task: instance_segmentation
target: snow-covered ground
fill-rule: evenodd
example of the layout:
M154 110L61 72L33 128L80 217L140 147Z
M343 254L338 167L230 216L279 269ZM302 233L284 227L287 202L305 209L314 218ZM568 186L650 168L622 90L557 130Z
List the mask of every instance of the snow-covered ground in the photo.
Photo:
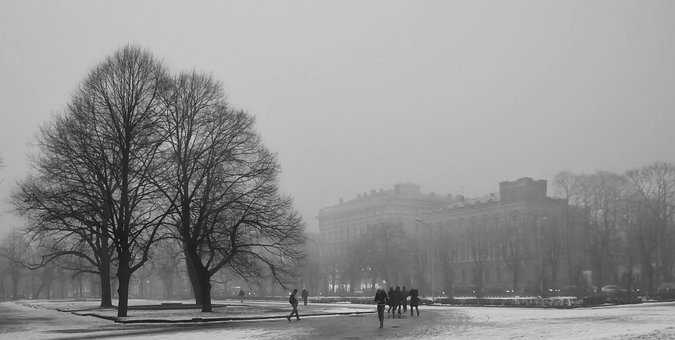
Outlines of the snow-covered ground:
M407 316L402 319L385 319L385 329L378 329L376 315L310 317L297 321L275 320L236 322L122 325L105 320L59 312L34 305L34 308L14 303L0 303L0 338L15 339L69 338L82 339L105 337L156 339L310 339L314 338L355 339L387 338L408 339L639 339L675 339L675 303L649 303L634 305L557 310L553 309L483 307L422 307L420 318ZM283 306L280 302L255 302L265 307Z
M202 313L199 307L194 306L194 301L188 300L161 301L157 300L146 300L132 299L130 303L130 309L127 317L119 319L125 321L173 321L190 321L196 318L204 320L266 318L282 318L287 316L291 310L288 302L274 301L246 301L242 303L238 300L215 300L212 313ZM90 300L83 301L63 300L59 301L39 300L22 300L17 303L27 306L73 312L78 315L94 315L106 318L115 318L118 310L111 308L98 308L98 301ZM300 304L298 308L300 313L310 315L325 314L374 313L372 305L311 303L307 306ZM180 303L181 308L169 309L156 309L161 303ZM191 305L193 308L183 308Z

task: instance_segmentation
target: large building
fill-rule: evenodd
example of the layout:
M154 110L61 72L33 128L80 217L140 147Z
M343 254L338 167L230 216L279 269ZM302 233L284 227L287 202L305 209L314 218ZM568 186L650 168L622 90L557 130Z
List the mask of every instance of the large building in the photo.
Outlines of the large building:
M570 218L570 211L566 201L548 197L546 181L523 178L515 181L500 183L499 194L476 200L421 193L419 187L413 184L399 184L392 190L372 192L334 206L322 209L319 215L322 266L326 280L325 290L334 293L373 289L377 285L405 285L419 288L427 293L465 295L478 294L531 293L547 294L577 283L582 269L583 251L577 248L579 233Z
M338 292L355 291L371 288L373 282L354 282L359 280L348 272L356 270L351 257L359 255L357 249L362 241L367 241L369 235L374 235L377 231L384 230L391 232L395 230L402 231L408 234L415 229L417 217L426 212L440 209L453 202L452 197L448 196L443 197L433 194L423 194L418 185L410 183L396 184L393 189L383 190L372 190L368 193L359 194L356 198L348 201L340 200L339 204L321 209L318 216L321 247L321 261L326 283L324 289L333 293ZM363 265L358 268L359 273L363 269L368 272L372 272L372 266Z
M426 214L423 218L428 233L433 236L432 246L436 255L431 260L429 272L439 273L433 278L429 277L430 286L450 290L455 294L499 294L510 293L551 294L567 286L576 285L582 269L583 257L583 242L579 242L580 232L576 223L572 223L571 212L565 200L551 198L546 195L546 181L522 178L516 181L500 183L499 199L455 206Z

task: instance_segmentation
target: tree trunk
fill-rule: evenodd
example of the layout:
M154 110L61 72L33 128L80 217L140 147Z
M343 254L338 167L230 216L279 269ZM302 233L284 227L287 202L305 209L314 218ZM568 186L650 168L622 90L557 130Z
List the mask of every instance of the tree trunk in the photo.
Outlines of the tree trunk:
M83 274L79 274L81 275L78 275L77 283L78 283L77 291L78 295L79 298L83 298L84 296L83 280L82 278Z
M113 307L112 300L111 273L110 247L108 243L108 237L105 233L101 233L100 242L101 241L99 266L100 288L100 296L101 300L100 307L109 308ZM107 206L105 217L109 218L110 213L108 208L110 207Z
M113 307L112 300L111 289L110 267L108 263L107 265L103 265L100 269L100 275L101 297L100 306L104 308L108 308Z
M191 285L196 305L202 305L203 303L202 289L200 289L200 283L199 274L197 269L197 265L191 254L188 254L188 251L185 251L185 261L187 269L187 272Z
M647 292L648 296L653 296L654 294L654 288L653 290L654 285L653 281L654 272L653 268L651 264L646 264L642 267L646 270L643 271L645 278L646 287L645 288L645 292Z
M205 269L201 269L199 277L199 289L201 294L202 300L202 312L212 312L211 290L210 277L209 272Z
M129 255L125 253L119 254L118 275L118 310L117 317L126 317L128 310L128 302L129 286L131 274L129 268Z
M13 299L17 299L18 297L18 290L19 280L18 275L14 275L12 278L12 297Z

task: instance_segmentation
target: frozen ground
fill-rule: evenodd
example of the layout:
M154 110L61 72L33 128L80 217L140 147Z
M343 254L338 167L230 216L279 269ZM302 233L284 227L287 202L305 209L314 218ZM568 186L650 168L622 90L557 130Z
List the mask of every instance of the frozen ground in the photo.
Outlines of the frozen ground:
M241 304L239 300L215 300L212 313L202 313L199 308L181 309L154 309L151 305L158 305L164 302L180 303L184 306L194 304L194 300L183 300L165 301L143 300L130 300L130 305L133 309L128 310L128 316L120 320L129 321L190 321L195 318L206 320L264 318L282 318L289 314L289 304L281 301L245 301ZM116 316L118 310L110 308L106 309L98 308L98 301L93 300L81 301L74 301L24 300L17 303L31 307L51 309L72 312L79 315L96 315L110 318ZM298 310L303 314L313 315L324 314L373 313L373 307L369 305L347 304L310 303L307 307L300 303Z
M14 303L6 302L0 304L0 338L15 339L88 339L95 338L192 339L309 339L313 338L346 339L394 338L401 339L446 339L450 338L467 339L675 339L675 303L654 303L635 305L570 310L484 307L423 307L419 318L407 316L403 319L385 319L385 329L378 329L376 317L372 314L352 316L307 317L300 321L272 320L240 322L122 325L105 320L59 312L37 306L31 307ZM270 306L279 306L270 302Z

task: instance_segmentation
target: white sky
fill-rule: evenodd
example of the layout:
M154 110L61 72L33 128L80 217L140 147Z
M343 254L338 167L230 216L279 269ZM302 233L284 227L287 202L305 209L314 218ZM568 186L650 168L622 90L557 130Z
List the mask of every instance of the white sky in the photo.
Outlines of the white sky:
M0 155L7 165L0 173L0 199L5 200L14 183L28 172L26 153L40 125L63 108L77 84L99 60L130 41L150 49L174 70L194 69L211 72L224 83L231 103L256 115L259 129L268 147L278 153L283 170L282 188L293 196L310 229L315 229L318 209L368 190L389 187L399 181L414 181L430 192L479 195L497 191L497 182L527 176L549 179L560 170L591 171L598 169L621 171L657 160L674 161L675 121L675 2L671 1L221 1L5 1L0 1ZM22 222L7 212L9 204L1 203L0 233Z

